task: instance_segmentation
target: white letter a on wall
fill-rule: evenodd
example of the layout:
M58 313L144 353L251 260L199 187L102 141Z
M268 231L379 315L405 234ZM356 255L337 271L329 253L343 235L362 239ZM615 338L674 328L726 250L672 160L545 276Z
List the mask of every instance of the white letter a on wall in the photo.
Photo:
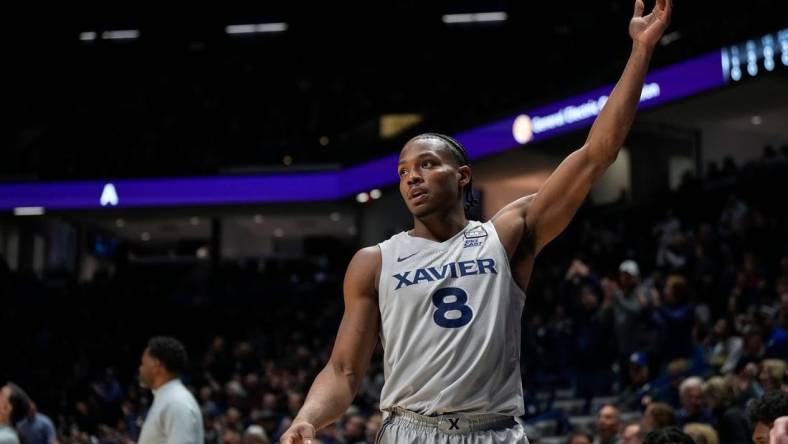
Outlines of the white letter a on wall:
M101 206L109 206L107 205L116 206L119 200L115 187L112 183L107 183L104 187L100 198L100 202Z

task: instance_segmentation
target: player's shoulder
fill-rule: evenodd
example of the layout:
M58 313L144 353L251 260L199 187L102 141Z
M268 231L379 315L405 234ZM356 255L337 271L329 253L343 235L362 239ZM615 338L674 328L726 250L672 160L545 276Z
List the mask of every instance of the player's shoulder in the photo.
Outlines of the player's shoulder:
M372 245L363 247L358 250L357 251L354 256L354 260L357 258L361 260L380 260L382 255L380 245L376 244L377 245Z
M360 249L355 253L348 268L360 272L372 272L376 274L381 267L382 257L381 248L377 245L370 245L372 246L367 246Z
M351 260L346 272L345 284L346 294L349 288L354 288L359 289L366 293L377 292L377 285L382 265L382 254L379 245L372 245L360 249L356 252Z

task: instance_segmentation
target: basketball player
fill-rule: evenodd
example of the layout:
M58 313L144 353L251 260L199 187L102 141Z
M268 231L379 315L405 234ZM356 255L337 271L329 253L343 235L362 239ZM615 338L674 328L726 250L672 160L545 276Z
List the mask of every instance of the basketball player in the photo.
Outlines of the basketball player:
M633 41L632 52L621 77L591 129L585 144L562 162L537 193L511 202L486 223L467 220L465 210L472 204L470 167L464 147L448 136L430 133L414 137L402 149L397 167L400 192L414 218L414 228L380 244L360 250L351 261L344 280L345 310L329 362L317 377L300 412L281 440L284 444L311 443L316 431L339 419L355 397L380 334L384 350L384 385L379 406L387 414L378 437L378 443L527 443L523 427L514 419L524 414L520 367L520 324L527 286L536 255L567 226L596 179L612 164L632 124L652 52L667 27L671 12L671 0L658 0L652 13L643 16L644 3L638 0L628 29Z

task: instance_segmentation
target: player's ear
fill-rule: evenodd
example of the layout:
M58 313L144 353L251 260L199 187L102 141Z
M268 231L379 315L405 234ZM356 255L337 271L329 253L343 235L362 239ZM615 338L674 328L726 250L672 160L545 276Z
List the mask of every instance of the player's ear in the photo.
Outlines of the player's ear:
M465 186L470 182L471 178L471 169L467 164L462 166L458 167L458 180L460 185Z

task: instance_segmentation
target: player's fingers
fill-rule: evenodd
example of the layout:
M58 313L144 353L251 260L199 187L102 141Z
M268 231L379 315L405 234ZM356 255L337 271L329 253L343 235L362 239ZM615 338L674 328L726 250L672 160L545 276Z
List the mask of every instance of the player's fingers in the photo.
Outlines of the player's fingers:
M658 5L659 6L661 10L665 11L666 14L669 15L672 9L672 0L658 0L657 6Z
M300 430L300 436L302 437L303 441L304 444L312 444L312 443L314 436L314 431L315 430L310 427L305 427Z
M644 4L642 0L635 0L634 12L633 17L642 17L644 9Z
M662 0L663 3L664 1L664 16L663 16L665 21L669 23L670 21L671 16L672 12L672 0Z
M301 438L300 434L292 432L287 432L286 435L281 438L280 443L283 444L301 444L303 441L299 438Z

